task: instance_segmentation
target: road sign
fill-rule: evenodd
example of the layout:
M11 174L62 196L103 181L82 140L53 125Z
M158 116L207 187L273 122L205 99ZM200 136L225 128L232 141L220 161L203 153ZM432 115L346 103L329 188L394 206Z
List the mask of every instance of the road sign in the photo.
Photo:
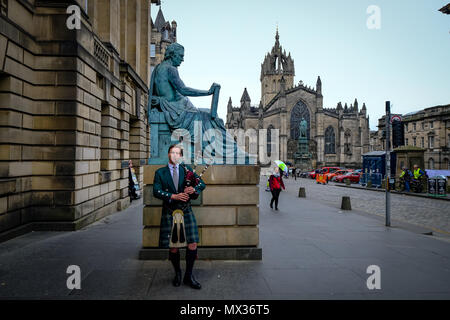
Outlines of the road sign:
M395 121L400 121L400 122L402 121L402 117L399 115L395 115L391 116L391 123L393 123Z

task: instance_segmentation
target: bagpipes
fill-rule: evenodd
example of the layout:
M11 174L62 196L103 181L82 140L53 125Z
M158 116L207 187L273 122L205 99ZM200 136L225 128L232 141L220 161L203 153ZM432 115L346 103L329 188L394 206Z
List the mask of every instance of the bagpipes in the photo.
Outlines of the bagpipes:
M184 211L188 208L191 199L197 199L199 196L199 194L195 192L189 195L189 201L181 203L181 208L175 209L172 213L172 224L170 240L169 247L174 248L184 247L187 245L186 240L185 234ZM180 166L184 168L185 172L183 186L183 190L187 187L191 187L195 188L200 181L201 177L205 172L209 166L208 163L197 178L195 175L195 171L196 165L192 171L188 169L185 164L181 163L180 162Z
M183 190L187 187L191 187L195 188L198 184L202 176L208 168L210 164L207 164L198 177L198 179L195 175L195 171L196 167L195 165L193 171L189 170L184 163L179 164L184 168L185 172L185 177L183 186ZM194 199L194 200L198 198L199 194L195 193L189 195L190 199Z

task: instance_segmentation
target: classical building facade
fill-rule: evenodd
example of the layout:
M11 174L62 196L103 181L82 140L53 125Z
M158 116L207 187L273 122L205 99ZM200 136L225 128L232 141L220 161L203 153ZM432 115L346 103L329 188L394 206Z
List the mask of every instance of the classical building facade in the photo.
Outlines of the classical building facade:
M450 105L443 105L426 108L416 112L412 112L404 115L396 114L402 117L402 121L404 125L404 145L411 146L424 149L424 157L425 169L447 170L450 169ZM386 149L385 126L385 115L378 120L378 131L370 131L370 151L382 151ZM391 132L391 144L392 142L392 130Z
M0 33L0 240L31 230L75 230L117 210L121 210L129 206L128 185L128 164L130 159L136 168L138 178L142 183L143 175L141 166L147 162L149 139L146 110L150 70L150 42L151 36L150 5L159 1L134 0L58 1L10 0L1 2ZM70 5L76 5L69 13L65 12ZM79 20L76 16L77 8L81 9Z
M450 105L443 105L426 108L417 112L409 113L403 116L404 127L405 145L415 146L425 149L424 157L425 165L425 169L450 170Z
M279 147L281 161L282 160L294 163L294 155L297 150L297 141L299 134L299 123L303 117L307 122L307 134L309 141L313 167L328 165L352 167L360 167L362 162L362 154L369 151L369 119L365 103L360 107L357 99L350 105L339 102L335 108L323 108L322 82L319 76L315 88L305 85L301 80L298 84L294 83L295 70L294 63L290 53L286 54L279 42L279 35L277 30L273 48L265 57L261 67L261 99L258 106L251 105L250 95L245 88L238 107L234 107L231 98L228 100L226 126L230 129L253 129L257 131L262 129L279 129L279 141L274 141ZM270 145L270 130L267 130L267 134Z

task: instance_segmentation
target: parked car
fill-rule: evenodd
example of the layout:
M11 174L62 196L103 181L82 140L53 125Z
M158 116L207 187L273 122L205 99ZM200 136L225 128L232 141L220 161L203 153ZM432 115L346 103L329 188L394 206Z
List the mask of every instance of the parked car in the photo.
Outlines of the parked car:
M333 180L335 177L340 175L344 175L348 173L353 171L353 169L343 169L339 170L332 172L326 174L326 179L329 181L333 181Z
M337 176L334 178L336 182L346 182L346 180L348 180L352 183L359 183L359 182L361 175L360 173L354 172L349 172L345 174Z
M299 175L300 178L307 178L309 177L309 173L311 172L305 171L304 172L300 172Z
M343 169L344 168L336 167L322 167L322 173L325 174L332 173L339 170Z
M316 169L308 173L309 178L314 179L316 178L316 174L321 172L321 170L320 169Z
M316 174L325 174L334 172L343 168L338 167L323 167L319 169L317 169L314 171L309 173L310 178L314 179L316 178Z

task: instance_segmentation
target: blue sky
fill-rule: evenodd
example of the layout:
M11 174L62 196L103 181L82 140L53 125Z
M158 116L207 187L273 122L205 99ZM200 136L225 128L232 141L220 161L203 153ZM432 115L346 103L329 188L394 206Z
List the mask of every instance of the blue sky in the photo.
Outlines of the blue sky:
M315 87L317 76L321 76L325 108L334 108L339 101L350 104L357 98L360 105L365 102L369 113L371 130L376 130L377 119L384 114L385 100L390 100L395 113L406 113L437 105L450 103L450 16L437 11L448 2L439 0L386 0L382 1L350 0L345 1L325 0L310 1L296 0L247 0L243 1L227 0L162 0L162 10L167 21L176 20L178 25L177 41L185 47L185 61L179 68L180 75L187 86L199 89L208 89L214 81L222 85L219 103L219 116L225 120L228 98L232 96L233 106L238 106L243 91L246 86L254 106L260 102L260 66L266 54L274 46L276 26L278 25L281 45L294 59L296 75L294 80L296 84L301 80L307 85ZM371 4L380 7L381 29L370 30L366 23L370 15L366 10ZM210 107L211 97L191 98L196 107ZM152 18L156 18L159 7L152 5Z

